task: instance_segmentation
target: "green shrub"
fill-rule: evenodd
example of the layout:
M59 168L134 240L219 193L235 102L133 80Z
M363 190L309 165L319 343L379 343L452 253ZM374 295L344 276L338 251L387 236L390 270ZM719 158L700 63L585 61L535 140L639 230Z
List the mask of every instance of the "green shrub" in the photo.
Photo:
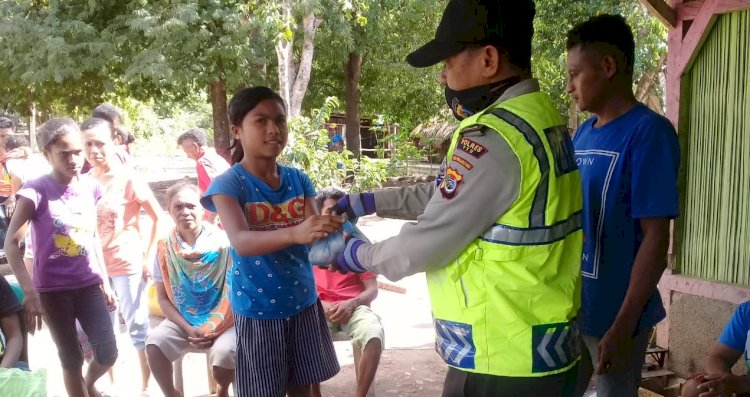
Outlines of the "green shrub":
M329 186L342 186L354 191L361 191L370 190L381 186L386 179L388 166L387 162L367 158L355 159L350 151L345 150L341 153L328 150L327 145L330 141L325 125L333 110L339 106L339 101L334 97L328 97L320 109L313 110L311 117L300 116L289 119L289 143L281 159L282 163L304 170L311 179L314 185L318 189Z

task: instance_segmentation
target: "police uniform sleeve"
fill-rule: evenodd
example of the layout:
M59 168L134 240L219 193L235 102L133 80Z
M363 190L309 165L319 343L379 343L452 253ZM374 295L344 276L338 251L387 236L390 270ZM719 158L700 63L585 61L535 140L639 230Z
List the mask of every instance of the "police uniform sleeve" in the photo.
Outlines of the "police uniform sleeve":
M428 203L434 195L436 188L436 183L425 183L412 186L382 190L374 193L375 206L377 208L376 215L383 217L414 220L423 213Z
M412 274L442 267L450 263L476 238L493 225L498 218L510 208L519 195L521 183L520 163L514 152L500 135L492 131L474 131L464 134L451 158L446 160L447 166L443 180L438 187L431 189L433 193L422 214L413 222L405 224L398 235L377 244L359 244L348 255L356 260L363 269L384 275L393 281ZM403 191L392 195L403 194L407 200L428 193L420 188L415 188L410 197Z

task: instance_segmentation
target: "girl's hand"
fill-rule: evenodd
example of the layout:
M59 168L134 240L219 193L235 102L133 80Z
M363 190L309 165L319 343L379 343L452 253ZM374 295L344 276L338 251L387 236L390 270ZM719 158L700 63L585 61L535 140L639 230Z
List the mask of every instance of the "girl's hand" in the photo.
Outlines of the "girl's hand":
M110 287L104 283L102 285L102 291L104 296L105 302L109 311L113 311L117 309L117 301L116 296Z
M330 233L337 232L345 221L343 217L328 215L313 215L308 218L301 224L292 229L292 238L294 243L299 244L311 244L317 240L326 237Z
M23 306L26 316L28 331L32 336L36 330L40 330L42 326L42 308L38 293L34 291L29 292L25 290L24 295Z

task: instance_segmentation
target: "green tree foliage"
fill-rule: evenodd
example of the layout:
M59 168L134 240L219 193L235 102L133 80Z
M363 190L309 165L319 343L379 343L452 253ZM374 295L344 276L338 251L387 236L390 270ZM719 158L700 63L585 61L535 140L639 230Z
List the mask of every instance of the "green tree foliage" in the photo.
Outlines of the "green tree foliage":
M103 101L126 102L123 98L132 98L156 104L157 108L165 104L180 104L198 97L217 81L222 88L210 99L226 101L226 91L262 80L264 59L264 41L250 40L254 27L247 4L243 1L140 0L124 1L51 0L46 1L15 0L0 3L0 52L8 55L0 60L0 71L6 78L0 92L7 101L2 106L9 110L23 112L35 101L39 109L47 113L88 114L93 106ZM227 113L225 109L213 115Z
M332 111L340 105L338 100L334 97L328 97L321 108L311 110L311 117L299 116L290 119L289 124L290 133L296 137L295 144L287 146L283 156L283 161L291 166L302 169L309 175L314 185L318 189L329 186L346 186L354 191L365 191L381 186L386 179L388 163L382 161L374 160L364 157L356 159L346 150L341 153L327 150L327 145L330 141L325 125L330 116Z
M337 0L331 5L347 10L346 12L330 13L321 26L319 44L313 66L311 89L303 106L307 109L319 107L327 95L345 96L344 66L351 51L359 51L363 57L361 81L361 114L365 117L372 117L379 114L388 114L405 129L410 130L420 122L434 114L443 106L442 91L437 78L437 68L414 69L404 61L407 54L434 37L434 31L447 1L399 0L369 0L347 1L348 7L342 7L342 0Z

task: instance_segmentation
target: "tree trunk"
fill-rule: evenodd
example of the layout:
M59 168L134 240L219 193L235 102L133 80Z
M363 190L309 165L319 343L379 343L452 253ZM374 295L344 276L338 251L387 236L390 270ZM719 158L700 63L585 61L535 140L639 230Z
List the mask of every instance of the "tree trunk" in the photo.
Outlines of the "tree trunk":
M289 115L291 94L291 88L294 84L293 80L295 75L295 68L293 60L293 36L288 39L284 38L279 38L275 47L277 55L278 67L279 89L279 94L284 100L288 116ZM283 6L284 14L284 18L288 20L292 20L291 11L291 5L290 0L285 0Z
M229 161L231 157L230 152L230 145L231 137L227 109L227 97L224 78L221 78L211 83L210 87L214 134L214 143L216 152Z
M310 78L314 49L314 41L318 27L323 19L318 17L313 13L305 16L303 20L303 26L304 42L300 57L300 60L296 75L292 84L290 85L291 89L289 103L289 111L288 116L291 117L300 115L302 103L307 89Z
M29 133L29 144L31 149L35 151L38 150L36 139L37 125L37 119L36 104L32 102L30 106Z
M345 69L346 111L346 146L348 150L352 152L355 158L360 158L361 152L360 125L359 109L361 92L360 91L360 81L362 62L362 57L360 53L353 52L349 54Z

